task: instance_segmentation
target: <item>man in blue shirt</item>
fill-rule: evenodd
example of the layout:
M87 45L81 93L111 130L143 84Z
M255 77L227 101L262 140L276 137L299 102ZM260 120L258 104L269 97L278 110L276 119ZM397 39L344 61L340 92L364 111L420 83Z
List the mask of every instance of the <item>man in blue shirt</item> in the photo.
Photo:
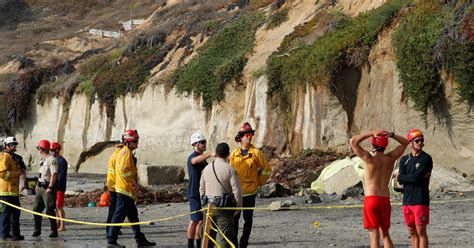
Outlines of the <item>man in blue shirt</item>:
M60 154L61 147L60 143L56 142L51 142L51 153L56 159L58 163L58 178L56 184L57 193L56 202L57 217L65 218L64 205L64 201L66 188L67 174L68 164L66 160ZM65 231L64 221L58 220L58 231Z
M200 133L194 133L190 139L190 143L193 147L194 151L189 155L187 163L189 180L188 197L191 212L193 212L201 209L201 205L199 191L201 175L203 170L207 165L207 159L215 156L215 152L204 153L207 147L207 142L205 136ZM187 229L188 243L188 247L193 248L194 246L194 239L196 239L197 247L201 247L201 236L200 232L203 215L202 211L197 213L191 214L191 220Z

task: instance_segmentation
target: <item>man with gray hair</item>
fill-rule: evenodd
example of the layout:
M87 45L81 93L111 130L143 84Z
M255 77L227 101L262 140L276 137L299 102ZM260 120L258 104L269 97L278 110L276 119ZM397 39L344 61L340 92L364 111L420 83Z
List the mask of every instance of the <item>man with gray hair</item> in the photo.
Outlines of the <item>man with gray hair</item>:
M204 169L201 177L200 186L200 194L204 201L215 204L218 207L242 207L242 190L239 177L234 169L228 162L228 157L230 153L228 144L224 143L219 143L216 148L216 160L209 166ZM235 235L234 216L240 212L240 210L218 210L212 214L212 218L222 232L227 238L232 240ZM220 247L232 247L220 233L217 241Z

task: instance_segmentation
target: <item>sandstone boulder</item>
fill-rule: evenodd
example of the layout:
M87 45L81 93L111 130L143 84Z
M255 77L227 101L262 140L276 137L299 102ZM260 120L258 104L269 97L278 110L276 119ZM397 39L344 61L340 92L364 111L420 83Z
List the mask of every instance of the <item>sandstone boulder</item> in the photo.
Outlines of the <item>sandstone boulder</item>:
M140 164L138 170L140 181L143 186L154 185L171 184L183 182L185 174L184 170L182 166L168 165L156 166L158 165L150 165Z

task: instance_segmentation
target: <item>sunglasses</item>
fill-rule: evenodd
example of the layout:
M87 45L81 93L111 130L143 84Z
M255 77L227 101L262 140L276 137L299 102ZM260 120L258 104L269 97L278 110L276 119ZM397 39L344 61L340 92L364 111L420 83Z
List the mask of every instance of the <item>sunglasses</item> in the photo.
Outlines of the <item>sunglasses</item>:
M253 137L253 134L251 133L246 133L245 132L244 137Z
M206 140L202 140L197 143L201 144L207 144L207 141Z
M424 143L424 139L414 139L413 142L416 143Z

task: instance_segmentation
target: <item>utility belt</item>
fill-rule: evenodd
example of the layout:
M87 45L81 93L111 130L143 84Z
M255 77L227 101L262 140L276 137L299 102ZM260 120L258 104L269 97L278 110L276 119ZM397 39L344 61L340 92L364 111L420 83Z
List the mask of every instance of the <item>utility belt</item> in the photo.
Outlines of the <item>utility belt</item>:
M47 182L38 182L38 187L40 187L46 189L48 188L49 184L49 182L45 181Z
M236 207L237 205L233 196L234 195L224 194L221 196L211 196L213 197L203 196L201 198L201 205L204 206L208 204L208 203L212 203L217 207Z

